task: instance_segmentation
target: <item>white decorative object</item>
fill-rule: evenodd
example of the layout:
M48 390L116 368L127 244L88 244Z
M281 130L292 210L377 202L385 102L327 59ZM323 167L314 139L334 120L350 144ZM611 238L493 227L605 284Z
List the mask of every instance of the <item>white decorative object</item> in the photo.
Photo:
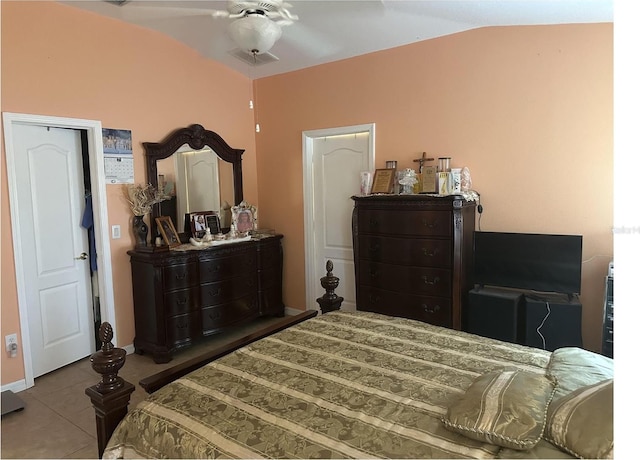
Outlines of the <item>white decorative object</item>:
M472 184L471 175L469 170L467 167L463 167L461 173L461 191L468 191L472 189Z
M418 182L417 175L413 169L408 168L402 171L402 176L399 180L399 184L402 185L402 190L399 192L402 194L412 194L414 185Z

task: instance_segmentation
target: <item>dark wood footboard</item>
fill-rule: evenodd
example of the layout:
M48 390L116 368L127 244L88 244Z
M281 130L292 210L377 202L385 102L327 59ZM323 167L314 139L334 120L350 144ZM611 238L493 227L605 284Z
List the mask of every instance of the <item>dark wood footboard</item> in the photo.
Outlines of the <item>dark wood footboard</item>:
M216 348L192 359L140 380L139 384L148 393L152 393L167 384L201 367L206 364L224 356L242 347L294 325L316 316L318 312L314 310L309 310L294 316L286 317L276 323L229 343Z
M131 393L135 390L135 386L118 376L118 372L125 363L126 351L111 344L113 333L111 325L106 322L100 326L99 336L102 343L102 349L91 356L92 369L103 376L101 381L85 390L85 394L90 397L96 413L96 421L98 452L100 459L114 430L127 413ZM139 382L140 386L150 393L202 366L249 344L318 315L317 310L309 310L293 316L285 317L267 327L224 345L215 348L197 357L145 378ZM320 280L326 291L325 295L317 299L323 313L339 309L343 299L334 294L340 280L332 274L333 266L332 261L327 261L327 275Z

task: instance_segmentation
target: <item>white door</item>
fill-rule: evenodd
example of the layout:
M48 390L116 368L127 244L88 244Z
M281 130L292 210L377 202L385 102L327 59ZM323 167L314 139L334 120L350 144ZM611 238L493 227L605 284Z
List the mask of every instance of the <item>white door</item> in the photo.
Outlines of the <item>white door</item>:
M81 225L85 205L81 140L79 130L52 128L25 124L14 126L14 173L17 178L16 205L21 242L20 246L25 289L33 371L34 378L89 355L95 347L90 282L89 249L87 233Z
M308 308L319 307L315 299L325 294L319 279L326 274L326 261L331 260L334 266L333 274L341 280L336 294L345 298L341 308L346 311L356 310L355 285L351 219L353 207L351 196L359 194L360 188L360 172L374 170L374 125L359 126L304 132L305 164L305 240L307 259L307 280L306 284Z

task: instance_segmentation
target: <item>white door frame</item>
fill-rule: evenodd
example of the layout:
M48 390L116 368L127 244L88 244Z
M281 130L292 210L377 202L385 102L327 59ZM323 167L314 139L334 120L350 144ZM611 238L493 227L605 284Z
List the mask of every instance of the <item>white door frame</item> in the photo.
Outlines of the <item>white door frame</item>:
M117 344L111 259L108 222L106 183L104 169L104 159L102 139L102 126L100 121L3 112L5 148L12 228L12 232L20 324L25 374L24 388L11 387L16 391L32 387L34 383L26 300L26 290L23 269L21 232L17 207L17 179L15 171L14 126L18 124L87 130L89 162L93 205L94 229L97 256L101 321L108 321L113 326L114 340Z
M318 138L349 134L354 134L366 132L369 134L369 160L371 165L375 165L375 123L306 131L302 132L303 150L303 192L305 247L305 270L306 310L319 309L315 297L313 288L326 273L317 273L316 266L314 228L314 199L313 168L314 140Z

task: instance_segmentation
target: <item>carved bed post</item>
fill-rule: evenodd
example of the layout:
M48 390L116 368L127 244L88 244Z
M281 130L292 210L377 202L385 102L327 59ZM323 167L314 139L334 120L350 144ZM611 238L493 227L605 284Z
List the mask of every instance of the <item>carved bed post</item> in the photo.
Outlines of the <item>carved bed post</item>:
M102 381L86 389L84 393L90 397L95 410L96 416L98 455L101 458L108 441L120 420L126 415L131 393L135 390L134 385L124 380L117 375L119 370L125 363L126 353L124 349L114 347L111 341L113 337L113 331L111 325L107 322L103 322L99 329L99 335L102 346L101 350L91 356L92 369L102 375Z
M323 314L332 311L339 310L342 302L344 298L336 295L335 290L339 284L339 278L333 275L332 271L333 269L333 262L329 259L326 264L327 275L321 278L321 284L326 291L324 295L316 300L319 304Z

